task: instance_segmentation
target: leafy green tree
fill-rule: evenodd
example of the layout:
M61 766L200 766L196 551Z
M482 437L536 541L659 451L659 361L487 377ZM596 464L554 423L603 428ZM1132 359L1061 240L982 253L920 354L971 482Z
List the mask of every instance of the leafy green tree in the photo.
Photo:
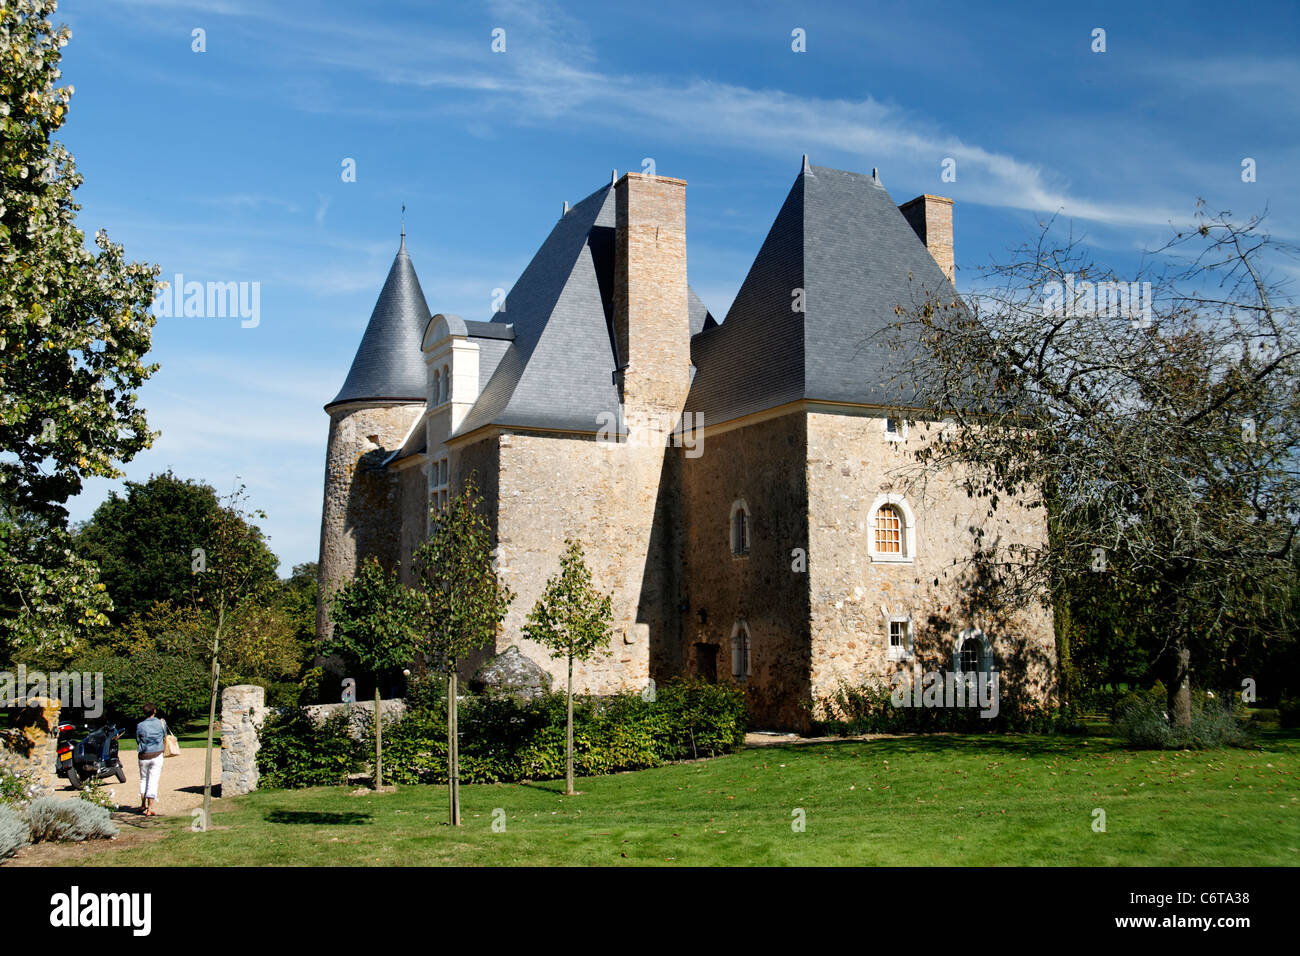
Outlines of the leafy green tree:
M106 627L113 607L93 563L76 556L70 536L62 528L34 515L18 515L0 505L0 663L8 663L20 650L30 655L69 649L81 636Z
M323 654L337 654L374 676L375 717L374 722L375 741L374 790L382 787L383 763L381 705L381 679L384 672L410 664L416 652L414 634L420 604L417 593L403 585L396 570L387 572L374 556L370 556L363 563L357 575L338 589L332 596L330 616L334 626L331 638L322 648Z
M145 613L157 602L181 603L191 595L193 548L208 538L222 506L215 489L203 482L180 478L169 471L151 476L146 482L125 482L125 494L112 493L76 531L78 553L97 564L115 608L114 623L125 622L132 614ZM249 529L261 542L255 557L259 585L273 585L278 561L257 529Z
M157 267L125 261L123 249L98 232L93 252L76 226L73 193L83 182L68 151L52 138L65 120L73 88L59 85L61 52L70 35L67 27L51 25L54 0L9 0L0 6L0 259L0 446L6 453L0 465L0 641L66 644L99 623L108 610L91 569L73 554L66 541L66 501L80 491L85 476L120 477L118 467L153 441L135 391L158 367L141 361L150 349Z
M418 623L424 653L443 668L448 677L447 694L449 817L452 826L460 825L457 707L458 667L471 653L491 643L515 595L499 580L494 564L491 528L479 508L482 502L472 476L460 494L451 498L443 510L431 509L432 535L417 548L415 562L421 584Z
M210 689L204 785L203 825L210 821L211 797L211 760L219 685L222 642L229 629L247 609L265 603L273 586L264 575L264 540L251 519L267 517L262 511L245 512L246 495L242 485L223 500L221 507L213 518L208 537L192 549L192 568L194 572L193 598L196 605L206 611L212 628L210 650Z
M528 638L567 658L566 794L574 795L573 718L573 666L575 660L588 660L609 644L612 628L612 593L601 595L593 586L591 573L586 564L581 541L566 539L566 553L562 556L560 575L549 579L543 593L528 616L523 632Z

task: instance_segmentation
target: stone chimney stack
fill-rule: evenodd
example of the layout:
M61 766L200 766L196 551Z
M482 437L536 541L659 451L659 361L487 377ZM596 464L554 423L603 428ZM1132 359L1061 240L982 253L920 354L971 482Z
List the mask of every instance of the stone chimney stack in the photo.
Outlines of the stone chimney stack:
M948 198L925 194L898 206L899 209L950 281L954 281L953 221L952 216L953 201Z
M624 411L629 420L648 414L681 413L689 387L690 358L685 221L685 180L629 172L616 182L615 278L613 312Z

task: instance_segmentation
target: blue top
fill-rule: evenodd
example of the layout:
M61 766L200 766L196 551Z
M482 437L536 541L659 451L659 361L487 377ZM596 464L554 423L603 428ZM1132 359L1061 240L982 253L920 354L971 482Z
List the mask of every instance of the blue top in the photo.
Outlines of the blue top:
M164 743L167 730L165 722L155 716L146 719L138 724L136 730L137 750L138 754L158 753L164 751Z

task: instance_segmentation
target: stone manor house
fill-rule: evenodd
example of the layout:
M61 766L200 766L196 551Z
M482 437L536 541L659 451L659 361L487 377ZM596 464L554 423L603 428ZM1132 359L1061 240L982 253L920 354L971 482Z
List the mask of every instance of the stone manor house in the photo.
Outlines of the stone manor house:
M566 535L581 539L598 588L613 592L614 636L607 654L574 670L579 691L606 694L686 675L744 685L755 725L799 729L841 681L858 684L922 664L964 671L1019 670L1039 698L1050 691L1055 641L1048 609L997 616L973 610L963 568L973 552L974 528L1003 543L1043 541L1043 513L968 498L954 473L933 475L921 491L899 482L895 472L938 425L905 413L907 396L891 386L890 350L868 345L869 338L932 291L953 296L952 201L925 194L898 207L876 177L808 164L806 157L724 321L718 322L688 284L684 180L628 172L564 212L489 322L431 312L403 239L344 383L326 409L330 419L319 569L322 597L351 576L367 554L410 575L410 555L428 529L428 515L474 473L495 535L499 572L517 596L497 638L496 653L513 646L562 681L564 664L521 636L521 626L549 577L557 573ZM317 631L330 628L323 597Z

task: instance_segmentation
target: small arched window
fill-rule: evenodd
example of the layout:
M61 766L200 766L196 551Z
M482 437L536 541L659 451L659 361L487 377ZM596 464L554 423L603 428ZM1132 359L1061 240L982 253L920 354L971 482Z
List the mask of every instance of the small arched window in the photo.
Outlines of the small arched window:
M731 549L733 556L742 556L748 554L750 547L750 513L746 502L742 499L738 499L732 504L730 519L730 533Z
M750 675L750 633L744 618L737 621L733 627L731 637L732 659L732 676L738 681L745 681Z
M876 551L883 555L903 556L903 521L900 510L892 505L884 505L877 510L875 520L875 541Z
M449 366L443 365L443 393L441 397L442 401L449 401L451 396L451 374Z
M993 668L992 650L984 631L977 628L963 630L958 636L954 650L954 667L961 674L975 674L991 672Z
M873 561L911 563L915 557L916 541L914 516L906 501L900 495L888 494L877 498L870 510L867 530L869 555Z
M442 381L441 374L438 370L434 370L433 377L432 397L434 405L442 403Z

